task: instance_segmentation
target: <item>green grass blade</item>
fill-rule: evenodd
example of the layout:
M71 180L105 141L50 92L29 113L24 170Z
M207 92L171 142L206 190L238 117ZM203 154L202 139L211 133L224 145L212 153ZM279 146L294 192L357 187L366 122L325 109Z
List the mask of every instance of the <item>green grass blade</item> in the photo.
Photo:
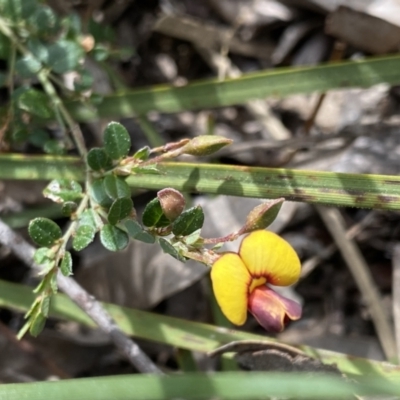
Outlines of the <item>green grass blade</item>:
M103 304L123 331L129 335L189 350L203 352L209 352L224 344L239 340L275 340L268 337L248 333L180 319L151 313L110 304ZM397 366L356 357L325 350L317 349L307 346L301 346L301 349L311 356L315 357L328 364L336 364L341 371L348 374L377 376L400 380L400 370ZM5 281L0 280L0 306L24 312L28 310L34 299L34 295L29 287ZM69 299L61 294L56 294L51 304L50 315L59 319L75 321L88 326L95 326L93 321Z
M127 181L132 188L159 190L166 187L171 187L183 191L270 199L282 197L288 200L299 201L316 204L392 210L400 210L400 176L355 174L272 168L250 167L212 164L171 163L159 163L158 168L161 173L156 175L142 174L138 173L129 177ZM51 179L64 178L82 180L84 176L84 167L78 158L70 157L28 156L12 155L0 155L0 179Z
M85 167L79 158L66 156L33 156L18 154L0 154L0 179L29 180L48 180L65 178L66 179L83 181L85 174Z
M360 384L353 383L333 376L279 373L245 372L228 372L211 374L197 373L188 373L181 375L170 376L144 375L126 375L65 380L54 382L41 382L0 385L0 400L40 400L44 399L71 400L111 400L162 400L176 398L192 400L217 398L222 399L255 399L268 398L325 399L354 399L354 393L361 395L397 395L400 391L400 384L388 383L378 380L374 380Z
M379 83L400 84L400 56L384 57L353 61L339 62L313 67L291 68L281 68L259 72L245 74L238 78L221 81L214 79L191 83L183 87L165 86L158 86L106 96L101 103L95 106L83 104L79 102L73 102L68 105L69 110L75 119L79 121L91 121L103 118L134 117L154 110L167 113L198 109L241 104L249 100L266 98L273 96L278 97L301 93L321 92L336 88L351 87L368 87Z
M353 174L272 168L249 167L211 164L164 163L159 165L160 175L151 175L139 174L130 176L127 181L133 188L160 189L164 187L171 187L183 191L238 196L258 198L276 198L283 197L288 200L299 201L317 204L386 209L396 210L400 208L400 177L396 176Z

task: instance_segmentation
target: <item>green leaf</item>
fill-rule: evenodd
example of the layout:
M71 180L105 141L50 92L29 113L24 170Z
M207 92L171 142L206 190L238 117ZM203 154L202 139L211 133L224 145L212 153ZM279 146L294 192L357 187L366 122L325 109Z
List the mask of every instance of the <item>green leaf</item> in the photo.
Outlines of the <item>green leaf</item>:
M55 256L54 252L50 249L47 247L41 247L36 250L34 254L34 258L35 263L41 265L50 260L54 260Z
M72 246L76 251L80 251L87 247L93 240L95 236L96 230L92 227L94 226L86 225L80 225L76 231L74 236L73 239Z
M42 148L47 141L50 140L50 136L48 132L46 130L38 128L31 130L29 135L28 140L32 145Z
M75 202L71 201L68 201L62 204L62 209L61 211L64 216L69 217L76 211L78 206L77 205Z
M71 253L68 251L66 251L62 259L60 266L61 273L65 276L69 276L72 275L72 269L73 263Z
M118 160L128 155L131 145L131 140L129 134L124 126L119 123L115 122L109 123L104 132L104 145L106 153L114 160Z
M182 256L181 256L177 250L170 242L163 238L159 238L159 242L161 247L164 252L170 255L176 259L180 261L184 262L187 260Z
M201 206L197 206L189 209L185 211L180 215L178 217L174 222L172 226L172 232L177 236L186 236L202 228L204 221L204 214Z
M111 174L104 177L104 187L107 194L110 198L115 199L126 197L131 197L131 191L129 186L124 179L115 175Z
M93 148L88 152L87 157L87 162L90 168L95 171L104 170L110 169L112 166L112 161L105 151L104 148Z
M150 154L150 148L147 146L145 146L134 153L133 158L137 160L140 160L145 161L149 158Z
M45 119L49 119L54 116L54 112L49 103L49 100L47 95L41 91L34 89L30 89L21 94L18 100L18 107L32 114L38 116Z
M18 75L22 78L31 78L35 76L39 72L42 67L42 65L37 59L30 55L27 55L17 60L16 64L15 65L15 69Z
M99 62L104 61L110 56L110 51L109 47L104 45L100 43L101 44L96 44L96 45L91 52L91 55L92 53L94 59Z
M104 184L104 178L99 179L93 180L92 184L90 186L90 194L94 201L104 207L109 207L112 203L112 199L107 195Z
M187 245L197 247L201 247L203 244L203 240L200 236L201 232L201 229L198 229L189 235L185 236L184 241Z
M48 47L48 64L51 69L56 73L61 74L71 71L77 68L81 59L83 58L84 54L82 47L75 42L67 40L60 40Z
M141 226L137 221L133 220L128 220L124 222L124 223L129 235L133 238L142 242L151 244L155 242L155 237L149 233L143 230Z
M133 207L133 200L129 197L120 198L115 200L112 204L109 210L108 217L108 222L112 225L114 225L126 218L131 214Z
M35 10L37 6L37 2L34 0L2 0L0 3L0 14L3 16L13 20L15 22L19 22L24 19L29 17Z
M77 182L73 180L60 179L51 181L43 191L43 195L48 198L57 203L70 202L82 198L82 189L81 185Z
M101 218L97 212L92 209L86 209L81 215L79 219L79 224L82 225L88 225L92 227L96 230L96 233L103 225L103 223Z
M48 46L42 41L35 37L30 37L27 42L27 47L30 52L34 55L35 58L44 63L47 63L48 59Z
M82 22L80 16L76 12L72 12L63 19L63 27L68 30L68 36L79 36L82 32Z
M103 226L100 232L100 238L101 242L105 248L111 251L116 251L123 250L128 245L129 241L129 237L127 233L116 227L109 224Z
M163 212L159 199L155 198L147 204L143 213L142 218L143 225L147 227L162 227L169 226L170 222Z
M84 91L88 90L92 87L94 80L93 76L92 75L88 70L84 69L80 71L79 72L79 76L74 81L74 89L77 91Z
M49 246L53 245L56 241L62 237L62 232L60 228L56 223L49 219L40 217L31 221L28 227L28 231L30 236L34 242L40 246Z
M45 325L46 319L44 315L41 313L39 311L35 317L33 317L29 330L30 334L34 337L37 337L42 331Z
M43 147L43 149L46 153L56 155L63 155L65 152L65 148L63 143L62 142L55 139L51 139L47 141L46 141Z
M47 295L47 296L45 295L42 299L40 303L40 311L43 315L43 316L47 318L49 314L50 305L51 299L51 297Z
M50 7L45 5L40 5L31 16L30 16L28 20L32 28L32 29L36 30L37 34L46 37L50 37L56 34L60 28L60 24L58 19L56 15Z
M400 76L392 71L400 71L400 55L388 57L376 57L353 61L334 62L313 67L308 66L296 68L277 68L247 73L238 78L233 79L219 80L214 78L195 82L179 87L172 85L162 85L134 90L105 96L102 103L96 108L77 101L69 104L69 109L78 121L92 121L101 118L130 118L134 115L142 115L152 111L157 111L161 113L170 113L241 104L254 99L264 99L271 96L280 97L301 93L306 94L344 87L368 87L379 83L400 84Z

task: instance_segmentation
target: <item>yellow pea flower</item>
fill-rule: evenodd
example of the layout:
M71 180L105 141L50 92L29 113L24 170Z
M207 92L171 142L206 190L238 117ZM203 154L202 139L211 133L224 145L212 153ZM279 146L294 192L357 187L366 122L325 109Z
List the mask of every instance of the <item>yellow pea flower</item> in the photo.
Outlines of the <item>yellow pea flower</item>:
M301 317L301 306L297 303L282 296L266 285L287 286L296 282L299 278L301 270L301 265L298 257L291 245L275 233L263 230L258 230L251 233L243 239L238 253L225 253L212 265L211 276L213 288L218 303L225 316L235 325L243 325L247 318L247 310L249 310L261 325L268 331L278 332L282 331L287 319L296 320Z

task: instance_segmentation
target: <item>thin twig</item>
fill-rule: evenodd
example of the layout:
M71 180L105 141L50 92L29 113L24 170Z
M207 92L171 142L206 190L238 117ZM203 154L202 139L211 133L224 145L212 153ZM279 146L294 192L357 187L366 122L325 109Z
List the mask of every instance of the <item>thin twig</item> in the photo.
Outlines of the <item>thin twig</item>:
M76 281L71 278L66 277L58 273L57 280L59 288L89 316L93 319L100 328L108 334L116 346L137 369L139 371L145 373L163 373L140 348L137 344L122 332L110 315L106 312L98 301L81 287ZM33 257L35 250L25 239L10 228L0 219L0 243L5 246L9 247L15 254L18 257L30 267L39 272L42 269L34 262Z
M391 360L395 359L397 354L396 345L391 325L390 326L387 310L383 307L380 294L374 282L367 264L363 256L354 240L347 238L344 219L338 210L334 208L328 208L317 206L316 208L335 241L363 297L366 302L369 311L376 331L382 347L387 359Z
M331 243L319 253L313 256L306 260L302 264L301 279L303 279L311 273L318 265L321 261L330 258L334 254L337 249L336 243ZM359 222L350 227L346 232L346 239L353 239L370 223L374 216L374 212L371 211Z
M397 356L400 361L400 244L396 244L393 251L392 262L393 269L392 282L392 292L393 300L392 298L393 308L393 315L395 331L395 335L397 347Z

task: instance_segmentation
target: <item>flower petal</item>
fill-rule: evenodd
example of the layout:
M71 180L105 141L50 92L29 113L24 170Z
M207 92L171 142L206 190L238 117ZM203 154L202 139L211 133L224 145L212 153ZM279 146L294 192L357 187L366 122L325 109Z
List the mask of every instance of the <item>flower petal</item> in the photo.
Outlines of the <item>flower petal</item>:
M298 280L301 270L301 266L300 261L295 251L290 244L279 236L272 232L263 230L257 230L245 237L241 244L239 254L248 269L253 277L259 277L263 276L267 278L267 282L279 286L285 286L290 285Z
M283 329L287 319L296 320L300 318L302 313L302 310L300 305L292 300L288 299L266 286L259 286L249 295L248 306L249 310L265 330L272 332L281 332Z
M235 253L224 253L213 265L211 272L211 276L214 293L217 301L224 315L233 323L237 325L243 325L247 317L247 305L248 289L251 279L250 274L239 256Z

